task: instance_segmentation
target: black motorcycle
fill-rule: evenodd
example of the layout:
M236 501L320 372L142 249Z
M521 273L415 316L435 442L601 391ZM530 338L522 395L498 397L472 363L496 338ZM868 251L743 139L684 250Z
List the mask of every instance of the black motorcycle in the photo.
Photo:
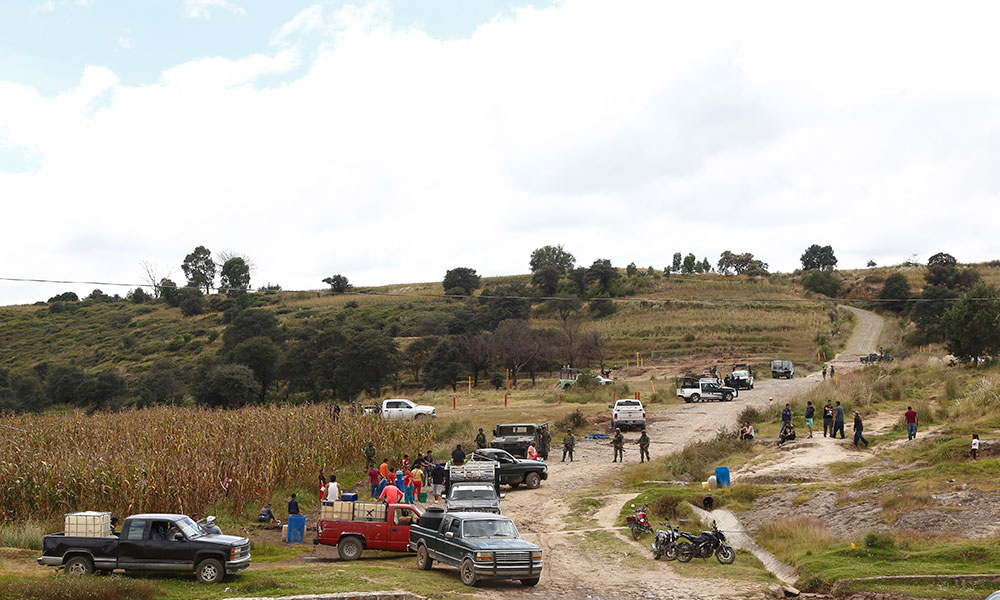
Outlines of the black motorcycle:
M651 545L654 560L658 560L662 557L669 561L677 558L677 548L678 532L677 528L671 529L667 523L667 529L663 530L657 530L654 541Z
M711 531L704 531L698 536L684 532L679 533L680 539L676 542L677 550L677 559L681 562L688 562L693 558L707 559L714 553L718 561L722 564L732 564L735 559L735 552L733 548L725 544L726 539L724 533L718 530L716 523L713 521Z

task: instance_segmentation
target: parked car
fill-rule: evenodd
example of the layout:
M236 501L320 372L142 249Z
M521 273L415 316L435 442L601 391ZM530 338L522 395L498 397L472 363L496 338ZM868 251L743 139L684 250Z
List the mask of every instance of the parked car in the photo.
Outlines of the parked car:
M509 485L514 488L523 483L529 488L534 489L540 486L540 482L548 478L547 466L544 462L517 458L503 450L491 448L484 448L474 452L468 460L473 461L484 461L495 462L499 471L499 479L501 484Z
M776 379L784 377L790 379L794 376L794 366L792 361L784 360L772 360L771 367L772 378Z
M576 384L581 373L581 369L573 368L563 368L560 373L560 377L558 387L561 389L567 389ZM614 381L611 379L602 375L594 374L593 376L598 384L599 385L613 385Z
M539 581L543 565L541 548L521 538L512 520L496 514L470 512L446 513L427 512L416 525L411 526L409 548L417 553L417 568L430 571L435 561L458 568L462 582L469 586L474 586L484 579L518 579L524 586L535 586Z
M738 394L738 390L731 387L720 385L717 379L688 377L678 377L676 381L676 395L689 403L715 400L726 401L732 401Z
M199 582L210 584L221 582L225 575L232 575L247 569L251 564L250 544L248 538L204 533L195 522L184 514L135 514L126 519L119 536L91 537L68 536L61 533L44 536L42 556L37 559L39 565L63 567L68 574L79 575L118 570L129 572L194 572Z
M435 407L424 405L418 405L407 399L387 399L382 402L381 407L366 407L366 412L380 411L381 415L386 419L401 420L420 420L430 418L436 418L436 411Z
M520 423L518 424L501 424L496 426L493 432L494 437L490 442L490 447L504 450L515 456L526 458L528 445L533 442L537 448L540 440L542 424Z
M498 495L497 491L492 482L458 482L452 483L446 497L446 512L479 512L501 514L500 499L503 495Z
M753 389L754 385L754 378L753 371L750 365L745 363L738 363L734 365L731 375L725 378L725 385L738 389Z
M418 508L409 504L387 504L379 502L336 502L337 513L334 518L320 519L317 524L317 537L313 539L314 544L336 546L340 559L348 561L359 559L364 550L408 551L410 525L418 519L422 513Z
M618 399L615 404L608 407L612 409L612 428L641 428L646 426L646 412L640 400L634 399Z

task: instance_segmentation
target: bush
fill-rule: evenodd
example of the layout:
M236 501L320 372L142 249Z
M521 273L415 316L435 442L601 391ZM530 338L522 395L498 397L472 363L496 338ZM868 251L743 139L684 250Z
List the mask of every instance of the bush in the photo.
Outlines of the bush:
M489 382L497 391L504 387L505 379L503 375L498 373L494 373L490 378Z
M882 531L869 531L864 538L864 545L869 548L884 549L890 549L895 547L895 539L890 533Z
M93 600L150 600L162 595L162 588L153 582L139 579L113 576L104 578L84 577L48 577L26 583L11 583L0 586L0 600L78 600L82 599Z
M557 431L563 431L570 428L577 429L581 429L587 424L586 417L580 409L575 409L573 412L569 413L555 423L554 430Z
M31 522L25 523L0 525L0 547L21 548L32 550L41 550L44 532L39 524Z
M811 291L825 295L832 298L837 296L840 290L842 283L832 272L824 270L817 270L815 271L810 271L803 276L801 282L804 288Z

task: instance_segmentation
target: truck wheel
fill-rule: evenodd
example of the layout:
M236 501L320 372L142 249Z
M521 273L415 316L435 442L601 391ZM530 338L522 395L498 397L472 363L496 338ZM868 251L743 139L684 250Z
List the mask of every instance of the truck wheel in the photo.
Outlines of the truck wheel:
M700 402L700 395L698 394L692 394L690 398L690 401L694 403Z
M537 489L540 485L541 478L537 472L530 472L525 477L525 483L529 489Z
M536 577L532 578L528 578L519 580L524 586L531 587L536 585L539 583L540 577Z
M414 421L419 422L421 422L428 418L428 415L424 414L418 414L414 416Z
M422 544L418 546L417 555L417 567L421 570L431 570L433 561L430 557L429 553L425 545Z
M225 572L222 563L216 559L206 559L198 563L195 570L196 576L200 583L209 584L214 584L222 581Z
M340 540L337 547L338 551L338 555L341 560L350 561L356 560L361 556L363 549L361 542L357 538L352 536L353 537L346 537Z
M727 393L723 395L723 401L731 401L733 400L733 396L731 393Z
M479 583L479 579L474 567L473 561L467 557L463 562L461 568L461 579L463 583L468 586L475 586Z
M65 574L75 576L93 574L95 569L93 562L89 557L83 556L76 556L67 561L64 568Z

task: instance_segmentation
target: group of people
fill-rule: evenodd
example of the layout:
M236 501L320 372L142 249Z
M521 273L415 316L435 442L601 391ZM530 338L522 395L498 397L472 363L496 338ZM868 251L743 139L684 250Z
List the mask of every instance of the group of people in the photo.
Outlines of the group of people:
M409 453L404 454L398 463L391 463L387 456L377 466L371 457L374 453L374 443L369 441L365 449L366 465L368 472L370 496L374 499L392 503L402 501L410 504L419 499L425 487L430 487L435 502L440 501L445 477L445 466L434 459L432 451L420 452L411 464ZM463 464L467 455L458 444L452 454L453 464Z

